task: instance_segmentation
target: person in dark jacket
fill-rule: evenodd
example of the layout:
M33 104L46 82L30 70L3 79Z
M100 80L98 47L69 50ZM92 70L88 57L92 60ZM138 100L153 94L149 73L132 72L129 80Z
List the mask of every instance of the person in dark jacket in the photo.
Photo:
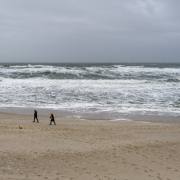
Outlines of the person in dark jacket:
M52 121L53 122L55 126L56 124L55 119L53 113L51 113L50 116L50 124L48 125L52 125Z
M34 110L34 118L33 122L35 122L36 119L37 123L39 123L37 110Z

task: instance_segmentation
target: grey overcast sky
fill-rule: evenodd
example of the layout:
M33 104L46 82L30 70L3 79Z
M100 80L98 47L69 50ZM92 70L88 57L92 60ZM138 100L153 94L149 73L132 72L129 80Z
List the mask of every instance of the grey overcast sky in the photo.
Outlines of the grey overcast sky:
M180 0L0 0L0 62L180 62Z

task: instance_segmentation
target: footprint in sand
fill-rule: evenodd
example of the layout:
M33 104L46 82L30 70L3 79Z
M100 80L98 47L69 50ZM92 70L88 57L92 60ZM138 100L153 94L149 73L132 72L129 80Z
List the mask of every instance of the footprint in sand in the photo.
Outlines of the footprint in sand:
M148 173L148 170L146 169L143 171L146 173Z
M158 180L162 180L163 179L159 176L157 176L157 178Z
M136 164L135 163L131 163L131 166L136 166Z
M153 172L153 169L149 169L150 172Z

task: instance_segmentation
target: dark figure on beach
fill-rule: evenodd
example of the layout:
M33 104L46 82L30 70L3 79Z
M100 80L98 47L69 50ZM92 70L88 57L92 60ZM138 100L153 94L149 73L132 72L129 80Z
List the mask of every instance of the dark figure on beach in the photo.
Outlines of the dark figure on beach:
M50 124L48 125L52 125L52 121L54 124L55 125L56 125L53 113L51 113L50 118Z
M37 110L34 110L34 121L33 121L34 123L36 119L38 124L39 122L37 112Z

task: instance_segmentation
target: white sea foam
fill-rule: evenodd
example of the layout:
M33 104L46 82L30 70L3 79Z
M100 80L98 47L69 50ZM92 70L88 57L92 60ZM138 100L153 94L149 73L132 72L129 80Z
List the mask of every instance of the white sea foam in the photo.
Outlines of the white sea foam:
M0 107L30 107L49 108L65 110L67 109L73 112L100 112L127 113L155 114L165 114L180 115L180 68L168 67L169 68L134 66L114 65L98 66L92 65L88 66L75 66L37 65L12 65L10 66L0 66Z

